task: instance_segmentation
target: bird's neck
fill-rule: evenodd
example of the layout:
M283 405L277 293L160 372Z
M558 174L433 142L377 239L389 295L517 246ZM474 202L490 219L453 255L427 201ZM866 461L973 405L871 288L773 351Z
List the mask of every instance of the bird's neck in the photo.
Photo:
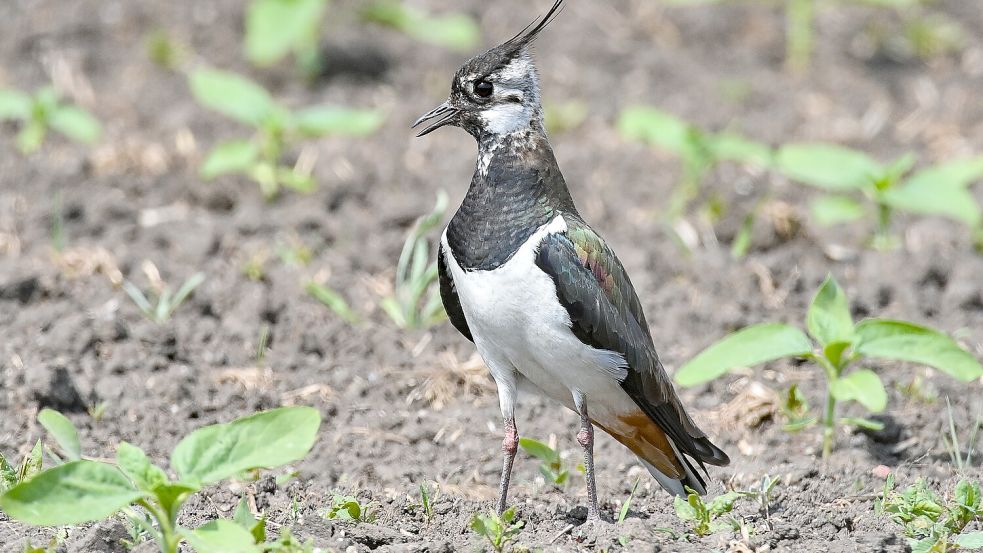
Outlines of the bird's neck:
M447 231L448 243L455 257L464 269L491 270L505 263L538 228L546 224L560 214L576 214L576 210L545 133L541 129L531 128L503 135L490 135L479 139L479 156L471 185L458 211L452 219Z

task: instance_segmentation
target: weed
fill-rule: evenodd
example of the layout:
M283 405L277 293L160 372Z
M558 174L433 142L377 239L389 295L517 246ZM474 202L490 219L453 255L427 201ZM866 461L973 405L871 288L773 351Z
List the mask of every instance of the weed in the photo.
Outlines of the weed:
M434 516L433 503L434 500L439 493L439 487L434 483L433 492L431 492L430 488L425 482L419 485L420 499L420 506L425 518L428 522L432 520Z
M809 415L809 405L804 395L796 384L790 386L782 405L782 411L788 421L783 425L783 429L788 432L796 432L817 423L817 419Z
M255 135L249 140L233 140L220 143L209 153L200 170L201 177L208 180L227 174L244 174L258 183L264 196L269 199L274 197L282 186L304 192L312 191L316 183L311 174L311 156L300 156L293 166L283 165L283 158L289 147L304 140L331 135L364 136L373 133L382 123L382 116L375 111L327 106L319 106L290 111L273 100L268 91L255 82L233 73L209 69L200 69L190 75L190 87L199 103L253 129Z
M260 329L260 333L258 339L255 357L257 367L264 367L266 356L269 350L269 345L271 334L271 328L269 324L263 324Z
M695 491L687 487L686 489L688 494L686 498L678 496L674 497L674 506L677 517L682 520L690 523L691 530L698 536L704 536L729 528L739 532L740 523L736 518L730 517L724 521L718 521L722 516L731 512L735 502L743 497L740 492L731 491L717 497L708 503Z
M396 270L394 295L383 299L380 306L399 327L412 329L429 327L441 321L446 317L436 284L438 277L437 261L431 261L430 248L427 234L439 225L447 208L448 197L442 190L438 195L435 206L431 212L418 220L408 234L401 252Z
M355 496L345 496L337 494L333 496L331 505L324 514L324 518L331 520L349 521L354 523L365 522L369 523L374 522L377 516L377 506L373 503L362 504Z
M867 319L855 324L851 317L847 297L831 274L826 279L814 297L806 318L808 332L819 345L817 350L808 336L797 327L778 323L767 323L747 327L718 341L689 361L676 372L676 381L683 386L692 386L715 379L733 368L752 366L783 358L806 358L822 368L826 379L826 399L822 422L824 428L823 457L829 457L833 447L837 402L856 401L872 413L886 409L887 393L880 378L872 370L865 368L847 371L850 366L871 358L898 360L928 365L967 383L983 375L983 368L977 360L948 336L938 331L909 322L881 319ZM839 423L878 429L879 423L863 419L840 419Z
M897 241L891 234L892 219L897 211L925 215L945 217L964 224L971 229L979 228L983 219L980 206L969 188L972 183L983 178L983 156L961 159L926 168L906 177L914 164L914 156L907 155L886 166L856 150L825 144L792 144L780 148L776 158L776 168L790 179L822 189L826 193L812 203L812 215L821 225L833 225L859 220L869 216L876 218L876 230L871 242L873 246L883 249L892 247Z
M290 54L294 54L298 66L302 73L310 78L317 74L321 63L318 40L322 23L327 6L327 0L252 0L246 14L245 55L250 62L259 66L270 66L280 61Z
M142 509L156 525L146 522L146 516L129 516L131 521L155 538L163 553L177 553L181 542L188 541L200 553L218 552L218 543L243 543L243 529L231 521L217 520L193 530L180 527L177 520L181 507L191 496L205 486L235 477L251 469L276 467L302 459L313 446L320 423L320 413L310 407L291 407L262 412L227 423L208 426L194 431L179 442L171 456L171 465L179 480L172 481L162 467L152 464L141 448L122 441L117 450L115 463L79 459L44 470L6 490L0 498L0 508L13 519L36 526L63 526L103 520L121 511L132 515L136 506Z
M394 0L382 0L371 3L362 10L361 15L363 20L371 22L396 29L418 40L458 51L470 51L478 44L480 37L480 30L476 21L466 14L452 13L441 16L433 16Z
M558 487L562 487L568 482L569 476L569 470L565 468L559 452L548 445L542 442L529 438L521 437L519 441L520 447L530 455L542 461L539 469L546 482Z
M108 402L104 401L100 401L98 402L87 406L87 412L92 419L94 423L99 423L103 418L108 407Z
M306 292L315 299L324 305L341 318L351 324L358 324L360 320L358 316L351 308L348 303L338 292L323 284L318 283L314 281L310 281L305 286Z
M667 151L681 158L683 165L683 176L670 198L666 213L669 220L674 220L682 216L692 200L697 197L707 174L722 161L729 161L766 167L772 163L772 151L768 146L750 140L736 133L727 131L716 133L707 132L673 115L648 106L636 106L625 109L618 118L618 131L627 138L642 141Z
M0 454L0 494L4 493L10 489L24 482L26 482L42 471L42 467L43 461L42 456L43 448L41 440L39 439L28 454L24 458L18 467L14 468L2 454Z
M79 107L62 102L53 87L44 87L37 91L33 96L16 90L0 88L0 121L20 121L20 129L16 142L19 149L25 155L38 151L50 130L54 130L75 142L90 144L96 142L101 135L101 125L90 113Z
M947 416L948 422L947 428L942 432L942 439L948 453L953 464L960 471L971 466L978 436L979 431L983 422L983 412L978 414L968 436L966 452L964 456L960 444L950 402L948 397L946 397Z
M472 518L470 525L472 531L486 539L494 550L498 552L503 551L506 545L517 537L524 525L523 521L516 521L516 514L514 508L509 508L500 516L493 511L486 514L476 513Z
M882 498L875 504L875 511L884 514L901 527L914 553L943 553L960 549L977 549L983 547L983 532L963 532L972 521L983 520L980 483L962 480L957 483L954 494L950 501L944 501L921 480L901 492L894 490L894 475L890 474L885 483Z
M617 520L618 525L619 524L623 523L628 513L633 499L640 481L637 477L629 495L621 506Z
M767 520L770 516L770 511L771 503L774 498L774 489L780 480L765 474L757 485L753 486L747 491L741 493L746 497L753 499L758 503L759 510Z
M151 279L154 283L157 290L148 294L155 298L156 304L152 303L147 294L129 280L123 281L123 289L140 310L145 317L158 324L163 324L169 321L173 314L205 279L205 274L197 273L188 278L181 286L176 293L172 293L170 287L160 281L156 268L147 263L144 268L149 275L154 275Z

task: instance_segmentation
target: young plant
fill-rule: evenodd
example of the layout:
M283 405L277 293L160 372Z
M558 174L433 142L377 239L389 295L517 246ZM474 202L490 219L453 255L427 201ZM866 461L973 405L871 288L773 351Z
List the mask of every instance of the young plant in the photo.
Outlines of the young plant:
M348 303L341 294L326 285L313 281L309 281L305 286L306 292L312 297L324 305L341 318L350 324L354 325L359 323L360 319L356 313L351 308Z
M0 453L0 494L4 493L19 484L27 481L42 471L43 458L42 460L43 447L40 438L24 458L18 467L16 468Z
M20 121L20 129L16 141L19 150L25 155L37 151L43 143L49 130L54 130L72 140L84 144L91 144L97 141L101 134L101 125L90 113L79 107L62 102L53 87L43 87L32 96L16 90L0 88L0 121Z
M708 503L695 491L687 487L688 496L684 499L678 496L674 498L674 506L677 517L682 520L690 523L691 529L697 536L705 536L724 529L740 529L740 523L733 516L721 522L717 520L732 511L734 503L744 496L739 492L731 491L717 497Z
M781 406L783 413L788 421L782 427L787 432L796 432L813 425L818 421L815 417L809 415L810 411L808 401L797 385L791 385Z
M969 188L971 184L983 178L983 156L960 159L923 169L906 178L914 163L914 158L908 154L886 167L860 151L827 144L794 144L781 147L776 157L776 168L790 179L821 189L826 193L812 203L812 215L820 225L832 225L855 221L876 215L876 231L872 242L875 247L888 248L896 242L891 233L892 220L896 212L945 217L964 224L971 229L979 229L983 218L981 208Z
M851 317L847 298L831 274L821 286L808 310L806 326L818 347L799 328L779 323L754 325L743 329L715 343L682 366L674 377L680 385L688 387L710 381L737 367L750 367L783 358L806 358L822 368L826 383L826 399L822 422L824 428L823 457L827 458L832 450L837 422L836 411L838 402L855 401L871 412L880 412L886 408L887 394L880 378L869 368L853 368L858 364L866 364L874 358L912 362L931 366L963 382L969 382L983 376L983 368L977 360L948 336L936 330L909 322L881 319L867 319L855 324ZM879 426L875 422L862 419L841 419L838 423L873 428Z
M377 515L375 503L362 504L355 496L345 496L337 494L333 496L331 505L324 514L324 518L331 520L349 521L354 523L365 522L369 523L375 521Z
M163 324L169 321L173 314L205 279L205 274L197 273L187 279L176 292L172 294L171 290L166 284L160 283L160 287L149 295L155 297L156 304L152 303L147 294L129 280L123 281L123 289L140 310L145 317L158 324Z
M943 442L953 464L957 470L961 471L971 466L979 432L983 423L983 412L978 415L970 431L967 441L967 449L964 455L961 447L949 399L947 396L946 401L948 420L947 429L944 429L942 436Z
M472 518L470 525L472 531L486 539L495 551L502 552L507 544L517 537L524 525L522 521L516 521L516 514L514 508L510 508L500 516L494 512L486 514L476 513Z
M780 480L771 476L766 474L757 485L753 486L747 491L741 492L743 496L753 499L758 503L759 510L767 520L770 516L770 510L771 504L774 498L774 489Z
M736 133L727 131L716 133L709 132L666 112L647 106L633 106L623 111L619 117L618 130L624 137L644 142L680 157L683 163L683 176L670 198L667 212L668 220L675 220L683 215L691 201L697 197L707 174L718 164L725 161L731 161L763 167L769 167L772 161L772 151L768 146L750 140Z
M441 16L433 16L395 0L382 0L371 3L362 10L361 15L363 20L395 29L420 41L458 51L472 51L480 40L480 29L476 21L470 16L460 13L452 13Z
M154 537L163 553L177 553L182 542L189 541L199 553L216 553L224 550L221 544L241 543L242 532L227 529L231 521L214 521L194 530L181 527L176 522L182 505L195 493L205 486L236 477L250 470L276 467L302 459L313 446L320 423L320 415L317 410L307 407L291 407L271 410L238 419L230 423L207 426L193 432L180 441L171 455L171 466L178 478L173 481L162 468L153 464L139 447L123 442L118 446L115 464L85 459L76 460L42 471L31 478L12 487L0 496L0 508L14 520L37 526L73 525L103 520L119 512L146 513L157 525L143 525L142 530ZM130 516L131 521L147 520L140 516ZM254 551L246 546L235 551Z
M428 522L432 520L434 516L433 501L439 493L439 486L435 483L431 492L431 488L425 483L419 484L420 500L419 505L425 518Z
M894 488L894 474L887 477L882 497L876 504L877 513L885 514L896 524L901 526L913 553L944 553L958 550L983 548L983 531L965 532L966 526L975 521L983 521L983 508L981 504L981 488L978 482L960 480L950 501L944 501L921 480L899 493Z
M530 438L520 437L519 444L522 449L530 455L542 461L539 467L539 470L545 481L557 487L562 487L568 482L569 476L569 470L565 468L559 452L548 445L542 442Z
M318 106L291 111L275 102L265 88L254 82L233 73L209 69L199 69L190 75L190 87L198 102L254 130L254 136L248 140L233 140L222 142L211 151L200 169L201 177L208 180L227 174L239 174L247 176L259 184L262 192L267 199L274 197L283 186L307 193L315 188L315 182L311 174L311 160L301 156L293 166L284 164L284 157L292 146L306 140L330 135L365 136L375 131L382 124L382 116L375 111L329 106Z
M438 323L446 317L439 295L439 291L435 285L438 278L438 267L436 261L431 261L429 242L426 235L440 224L446 211L448 199L446 194L442 190L438 195L434 209L427 215L419 219L408 234L401 252L396 270L396 277L393 296L382 299L381 306L398 327L412 329L425 328Z
M252 0L247 9L245 27L245 53L248 60L258 66L270 66L280 61L291 53L295 55L298 66L305 75L314 76L320 64L320 59L318 39L327 6L327 0Z
M617 523L619 524L623 523L628 513L633 499L640 481L640 479L636 479L634 484L629 495L625 501L620 508L619 515L617 519Z

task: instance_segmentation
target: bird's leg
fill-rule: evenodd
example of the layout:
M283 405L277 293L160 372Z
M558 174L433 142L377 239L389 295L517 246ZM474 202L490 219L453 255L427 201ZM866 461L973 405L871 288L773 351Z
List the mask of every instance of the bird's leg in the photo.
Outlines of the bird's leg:
M584 450L584 461L588 498L588 511L587 518L588 522L600 520L597 498L594 469L593 450L594 435L592 423L588 415L585 398L578 391L574 396L576 406L581 418L581 428L577 435L577 440Z
M519 440L514 418L505 418L505 435L502 446L503 454L503 466L500 484L499 499L497 505L497 512L500 516L505 510L508 491L513 463L518 447Z

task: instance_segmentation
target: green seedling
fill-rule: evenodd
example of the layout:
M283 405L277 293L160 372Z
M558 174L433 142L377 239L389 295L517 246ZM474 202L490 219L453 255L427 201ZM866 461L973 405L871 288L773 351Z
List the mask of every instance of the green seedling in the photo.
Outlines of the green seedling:
M672 195L667 208L667 219L674 220L683 215L691 201L697 197L707 174L721 162L728 161L768 168L772 161L772 150L767 146L748 139L736 133L728 131L714 133L702 130L694 125L666 112L647 106L633 106L623 111L619 117L618 130L624 137L644 142L678 156L683 161L683 176Z
M158 66L168 70L175 71L182 66L189 55L188 48L178 42L164 29L156 29L146 36L145 42L145 46L148 58Z
M891 234L892 221L896 212L945 217L964 224L971 229L979 229L983 218L980 206L969 188L975 182L983 178L983 156L961 159L926 168L906 177L914 164L913 156L904 156L886 167L860 151L827 144L794 144L781 147L776 158L776 168L790 179L821 189L826 193L812 203L812 215L821 225L832 225L856 221L869 216L876 216L876 230L872 243L875 247L888 248L898 242Z
M419 485L420 499L420 503L419 505L427 521L432 521L434 516L433 501L439 493L439 487L435 482L432 493L430 487L425 482Z
M346 300L336 291L325 285L314 281L309 281L305 286L306 292L315 299L327 307L338 316L350 324L354 325L359 323L360 319L357 314L353 311Z
M441 223L447 208L448 197L442 190L438 195L434 209L415 223L406 238L398 261L393 295L382 300L381 307L400 328L416 329L430 327L446 318L436 284L438 277L437 261L431 261L430 246L427 235Z
M58 445L61 455L56 454L48 447L47 453L59 464L64 463L63 459L69 461L76 461L81 459L81 446L77 430L71 421L61 413L49 408L44 408L38 414L38 421Z
M866 364L876 358L911 362L933 367L963 382L969 382L983 376L983 368L974 356L962 348L949 336L930 328L903 321L880 319L867 319L855 324L851 316L846 295L831 274L826 279L815 296L806 316L806 328L819 347L799 328L781 323L769 323L750 326L726 337L712 345L682 366L674 377L680 385L688 387L707 382L719 377L734 368L749 367L784 358L806 358L822 368L826 383L826 399L822 422L824 430L823 457L828 458L832 451L838 402L856 401L872 413L882 412L887 406L887 394L879 376L869 368L852 369L857 364ZM880 423L863 419L839 419L840 424L877 429Z
M810 415L809 405L805 396L795 383L789 389L782 404L782 411L787 420L783 427L786 432L796 432L813 425L817 422L816 418Z
M256 182L267 199L273 198L283 186L306 193L314 189L315 182L311 172L312 160L301 155L293 166L285 165L283 159L291 147L306 140L332 135L365 136L375 132L382 123L382 115L374 111L332 106L317 106L291 111L274 101L267 90L251 80L236 74L212 69L200 69L190 74L190 87L199 103L253 129L253 138L246 140L231 140L220 143L209 153L200 170L202 178L210 180L222 175L238 174L247 176Z
M336 495L333 496L331 505L324 514L324 518L331 520L349 521L355 523L364 522L369 523L374 522L377 516L377 509L374 503L363 504L354 496Z
M495 511L487 514L476 513L472 518L470 525L471 530L478 535L484 537L495 551L502 552L507 544L515 539L519 534L524 525L523 521L516 521L516 514L514 508L509 508L499 516Z
M675 496L674 501L674 508L678 518L689 523L692 532L699 536L706 536L721 530L730 529L740 531L740 521L733 517L722 520L717 520L733 510L733 504L744 496L739 492L731 491L717 497L708 503L695 491L687 486L686 490L688 494L686 498Z
M320 67L319 34L327 7L327 0L252 0L247 10L245 25L245 55L250 62L258 66L264 67L271 66L293 53L302 73L312 78Z
M163 324L169 321L173 314L205 279L205 274L197 273L187 279L181 286L176 293L172 293L169 287L165 283L155 292L145 293L129 280L123 281L123 289L130 298L137 306L145 317L158 324ZM152 303L148 296L155 298L156 303Z
M741 493L746 497L755 500L758 504L759 510L767 520L770 516L770 510L771 504L774 498L774 489L779 481L778 479L766 474L759 483L752 487L747 491Z
M142 524L141 529L154 537L163 553L177 553L182 542L187 541L200 553L227 551L222 544L243 544L241 531L238 535L226 528L230 521L215 521L197 529L182 528L177 522L181 507L193 494L208 486L260 468L273 468L301 460L312 448L320 425L320 415L316 409L305 407L288 407L254 414L229 423L207 426L193 432L180 441L172 453L170 465L178 479L172 480L164 469L152 463L141 448L122 441L117 450L115 463L83 459L71 461L43 471L7 490L0 498L0 508L15 521L37 526L73 525L104 520L120 512L145 512L153 521L154 525ZM130 516L130 520L139 524L142 516ZM235 551L261 551L250 546Z
M371 3L360 12L363 20L395 29L417 40L457 51L472 51L480 41L480 29L476 21L466 14L452 13L440 16L433 16L395 0L384 0Z
M103 418L109 405L107 401L100 401L87 406L87 412L94 423L99 423Z
M539 470L546 482L558 487L563 487L569 480L569 470L565 468L559 452L548 445L542 442L529 438L521 437L519 440L520 447L528 454L542 461Z
M618 525L619 524L623 523L628 513L633 499L640 481L641 480L637 478L633 486L629 495L625 501L622 505L620 509L617 521Z
M19 150L25 155L35 152L42 146L49 130L53 130L78 143L91 144L97 141L101 135L101 125L90 113L77 106L62 102L53 87L43 87L32 96L16 90L0 88L0 121L19 121L20 130L16 140Z
M947 396L946 401L948 420L948 424L942 434L943 442L953 464L960 471L971 466L979 432L983 423L983 411L978 415L969 433L967 441L967 448L964 456L961 446L952 411L951 405Z
M198 530L198 535L188 540L196 551L231 551L247 553L314 553L313 542L304 543L297 541L287 526L281 529L278 537L272 541L268 541L267 530L267 522L265 517L256 518L249 510L244 497L235 510L232 520L220 519L208 523Z
M944 553L958 550L983 548L983 531L965 532L966 526L975 521L983 521L983 509L981 505L981 489L979 483L961 479L957 484L953 497L948 501L943 500L921 480L901 492L894 490L894 474L887 477L882 497L874 506L877 512L888 516L893 522L901 527L913 553Z
M43 448L41 440L39 439L17 468L10 464L4 456L0 453L0 494L20 484L29 480L42 471L43 465L43 457L42 459Z

